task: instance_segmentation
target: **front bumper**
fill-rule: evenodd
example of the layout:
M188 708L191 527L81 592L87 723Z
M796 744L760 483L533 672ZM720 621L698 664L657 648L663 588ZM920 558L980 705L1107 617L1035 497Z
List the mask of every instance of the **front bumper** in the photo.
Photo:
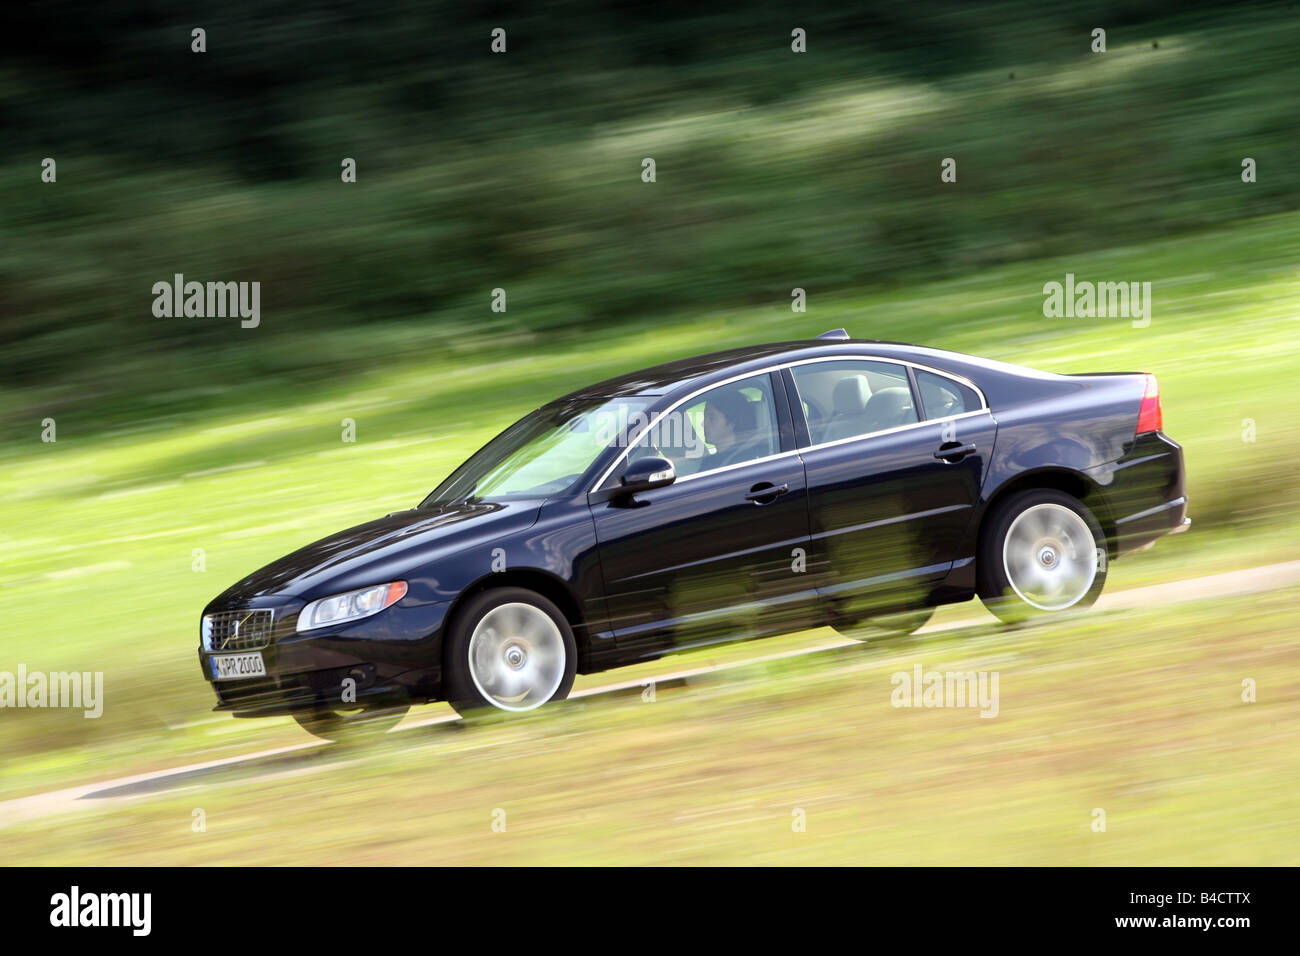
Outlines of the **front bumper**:
M402 699L424 702L441 698L441 639L447 604L404 605L402 601L369 619L303 634L296 631L297 616L304 603L293 598L276 602L250 602L275 611L271 637L264 647L227 651L200 645L197 656L205 678L212 686L219 702L213 709L240 717L267 716L329 706L344 706L345 681L351 679L356 702ZM266 676L214 681L210 661L215 654L261 652ZM224 609L208 608L205 613Z

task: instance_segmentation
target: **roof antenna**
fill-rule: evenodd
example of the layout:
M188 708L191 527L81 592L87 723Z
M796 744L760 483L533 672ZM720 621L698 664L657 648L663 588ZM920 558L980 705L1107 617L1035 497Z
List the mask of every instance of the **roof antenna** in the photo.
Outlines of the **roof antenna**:
M816 337L819 340L849 340L851 337L843 327L836 329L824 332Z

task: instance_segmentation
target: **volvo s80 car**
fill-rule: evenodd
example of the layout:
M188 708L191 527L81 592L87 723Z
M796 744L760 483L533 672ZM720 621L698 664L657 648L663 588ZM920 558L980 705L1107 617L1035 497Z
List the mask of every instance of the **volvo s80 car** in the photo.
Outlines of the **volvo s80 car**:
M1164 434L1157 380L1149 373L1055 374L937 349L852 338L837 329L816 339L739 348L645 369L578 390L524 416L468 459L416 506L320 539L249 575L214 599L202 612L200 663L222 710L243 717L291 713L310 732L331 739L386 730L413 704L445 699L461 714L527 711L567 695L576 676L650 659L681 648L829 625L852 637L907 633L923 625L936 606L975 598L1009 623L1089 606L1102 590L1111 560L1188 526L1182 448Z

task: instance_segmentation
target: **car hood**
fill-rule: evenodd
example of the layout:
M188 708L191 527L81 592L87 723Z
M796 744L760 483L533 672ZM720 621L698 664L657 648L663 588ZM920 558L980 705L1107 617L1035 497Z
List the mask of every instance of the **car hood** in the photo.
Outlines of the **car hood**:
M541 501L455 503L433 509L398 512L349 528L314 542L275 561L237 582L211 602L208 610L243 605L256 598L294 597L306 600L393 580L408 579L415 571L458 549L482 544L536 523ZM419 600L413 584L412 597Z

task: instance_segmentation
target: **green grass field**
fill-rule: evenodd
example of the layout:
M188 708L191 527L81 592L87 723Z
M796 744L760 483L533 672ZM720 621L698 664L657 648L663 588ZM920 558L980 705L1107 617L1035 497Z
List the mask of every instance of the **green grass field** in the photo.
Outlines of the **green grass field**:
M1098 612L1018 631L989 627L925 635L895 644L863 645L725 670L677 686L569 702L518 719L470 728L453 723L400 730L364 754L318 747L115 793L94 793L73 812L0 830L6 860L71 865L534 864L1273 865L1293 863L1300 848L1300 773L1291 744L1300 730L1300 694L1292 677L1300 636L1288 594L1243 600L1209 600L1122 614ZM998 674L998 710L990 720L971 708L899 708L891 703L897 674L929 670ZM1258 700L1243 702L1242 683L1253 679ZM1093 830L1103 810L1105 831Z
M858 336L921 342L1058 371L1152 370L1160 374L1167 432L1185 445L1194 531L1115 564L1110 588L1124 587L1295 558L1300 482L1279 450L1300 441L1293 396L1297 359L1294 304L1299 293L1300 214L1284 214L1187 237L1064 259L1030 262L881 294L835 299L813 296L806 315L793 315L782 302L723 313L666 317L603 335L516 337L465 342L465 351L419 352L361 381L323 382L259 396L260 414L162 415L113 431L79 431L75 417L60 424L57 443L40 443L34 422L30 441L5 445L0 460L0 616L5 628L3 669L103 671L106 709L98 721L67 711L7 710L0 721L4 795L9 796L304 739L288 720L242 722L209 714L213 699L196 662L198 614L207 600L245 573L325 533L413 504L467 454L515 417L570 388L651 363L731 345L807 336L841 324ZM1043 320L1041 285L1065 274L1149 277L1154 287L1154 320L1143 330L1116 319ZM341 442L342 419L355 419L357 442ZM193 571L194 549L204 550L206 571ZM1255 442L1242 440L1245 419L1255 421Z

